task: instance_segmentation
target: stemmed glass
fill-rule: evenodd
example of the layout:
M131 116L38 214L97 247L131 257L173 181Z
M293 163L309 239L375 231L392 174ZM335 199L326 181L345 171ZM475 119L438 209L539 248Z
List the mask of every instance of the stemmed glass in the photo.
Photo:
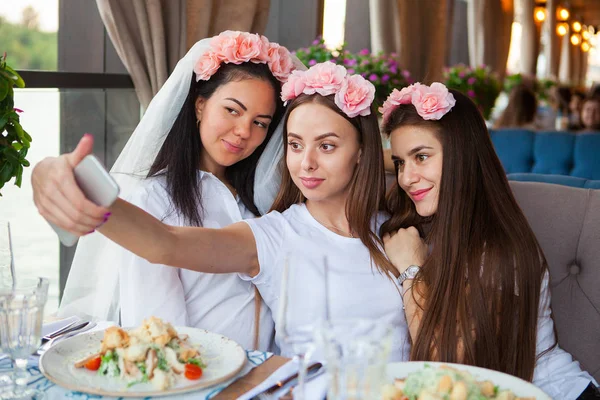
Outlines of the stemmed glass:
M33 279L17 279L10 285L0 285L0 346L3 352L9 355L13 363L13 387L11 393L2 393L1 399L26 399L42 397L43 393L35 389L27 388L28 378L27 365L28 357L36 351L41 341L41 330L43 318L43 311L47 298L49 282L47 278L37 278Z
M320 267L315 268L308 265L303 265L289 255L285 259L282 275L281 293L278 314L278 320L277 335L281 335L281 342L283 343L282 356L292 356L298 367L298 379L297 384L293 391L294 400L306 400L305 384L307 367L315 347L315 330L327 316L326 285L326 272Z

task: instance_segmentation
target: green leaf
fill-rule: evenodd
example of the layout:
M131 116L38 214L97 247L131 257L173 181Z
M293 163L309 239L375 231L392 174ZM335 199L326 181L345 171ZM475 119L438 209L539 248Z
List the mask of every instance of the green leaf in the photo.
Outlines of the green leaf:
M12 147L5 147L2 151L6 158L8 160L13 164L20 164L20 160L19 153Z
M23 166L21 165L20 164L17 168L15 184L16 186L21 187L23 170Z
M4 163L0 169L0 182L3 186L4 183L9 181L13 175L13 169L12 164L8 162L4 162Z
M6 97L8 93L9 85L4 79L0 79L0 101L4 100Z
M5 65L5 70L12 74L14 77L14 85L18 87L19 88L23 88L25 87L25 83L21 76L14 70L10 67L7 65L6 67Z

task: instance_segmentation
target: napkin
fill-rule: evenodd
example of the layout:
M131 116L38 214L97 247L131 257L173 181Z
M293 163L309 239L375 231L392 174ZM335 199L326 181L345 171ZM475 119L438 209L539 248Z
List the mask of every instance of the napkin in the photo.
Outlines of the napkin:
M259 399L264 400L275 400L277 399L288 391L289 387L283 388L271 395L259 394L277 382L286 378L298 371L298 364L296 360L291 360L272 373L270 376L254 388L238 398L237 400L250 400L259 395ZM307 382L305 387L307 400L308 399L320 400L325 398L327 390L327 379L325 373Z

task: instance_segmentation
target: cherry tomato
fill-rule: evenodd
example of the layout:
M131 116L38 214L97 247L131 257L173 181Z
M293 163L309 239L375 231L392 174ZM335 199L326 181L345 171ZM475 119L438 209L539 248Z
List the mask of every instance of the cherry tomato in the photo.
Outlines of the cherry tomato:
M202 368L194 364L187 363L189 364L185 364L185 377L190 380L196 380L200 379L203 373L203 372Z
M85 367L86 369L94 371L98 370L101 364L101 357L96 357L86 362Z

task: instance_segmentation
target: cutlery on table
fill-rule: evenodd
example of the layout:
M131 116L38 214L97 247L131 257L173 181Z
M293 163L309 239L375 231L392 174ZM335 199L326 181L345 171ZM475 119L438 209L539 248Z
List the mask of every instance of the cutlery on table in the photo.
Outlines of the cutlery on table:
M268 395L270 395L274 393L281 388L284 387L292 382L295 384L298 378L298 374L297 372L284 379L277 382L262 392ZM309 365L306 372L306 376L305 381L307 382L311 379L321 374L323 365L319 362Z
M89 324L89 321L78 321L78 323L70 324L66 327L62 329L45 336L42 338L41 343L44 344L54 339L69 333L72 332L77 331L85 327Z
M57 336L46 342L41 345L36 352L37 355L41 355L56 343L65 339L69 338L78 334L83 333L93 328L97 325L95 322L90 322L88 321L83 324L81 324L73 329L62 333L62 334Z

